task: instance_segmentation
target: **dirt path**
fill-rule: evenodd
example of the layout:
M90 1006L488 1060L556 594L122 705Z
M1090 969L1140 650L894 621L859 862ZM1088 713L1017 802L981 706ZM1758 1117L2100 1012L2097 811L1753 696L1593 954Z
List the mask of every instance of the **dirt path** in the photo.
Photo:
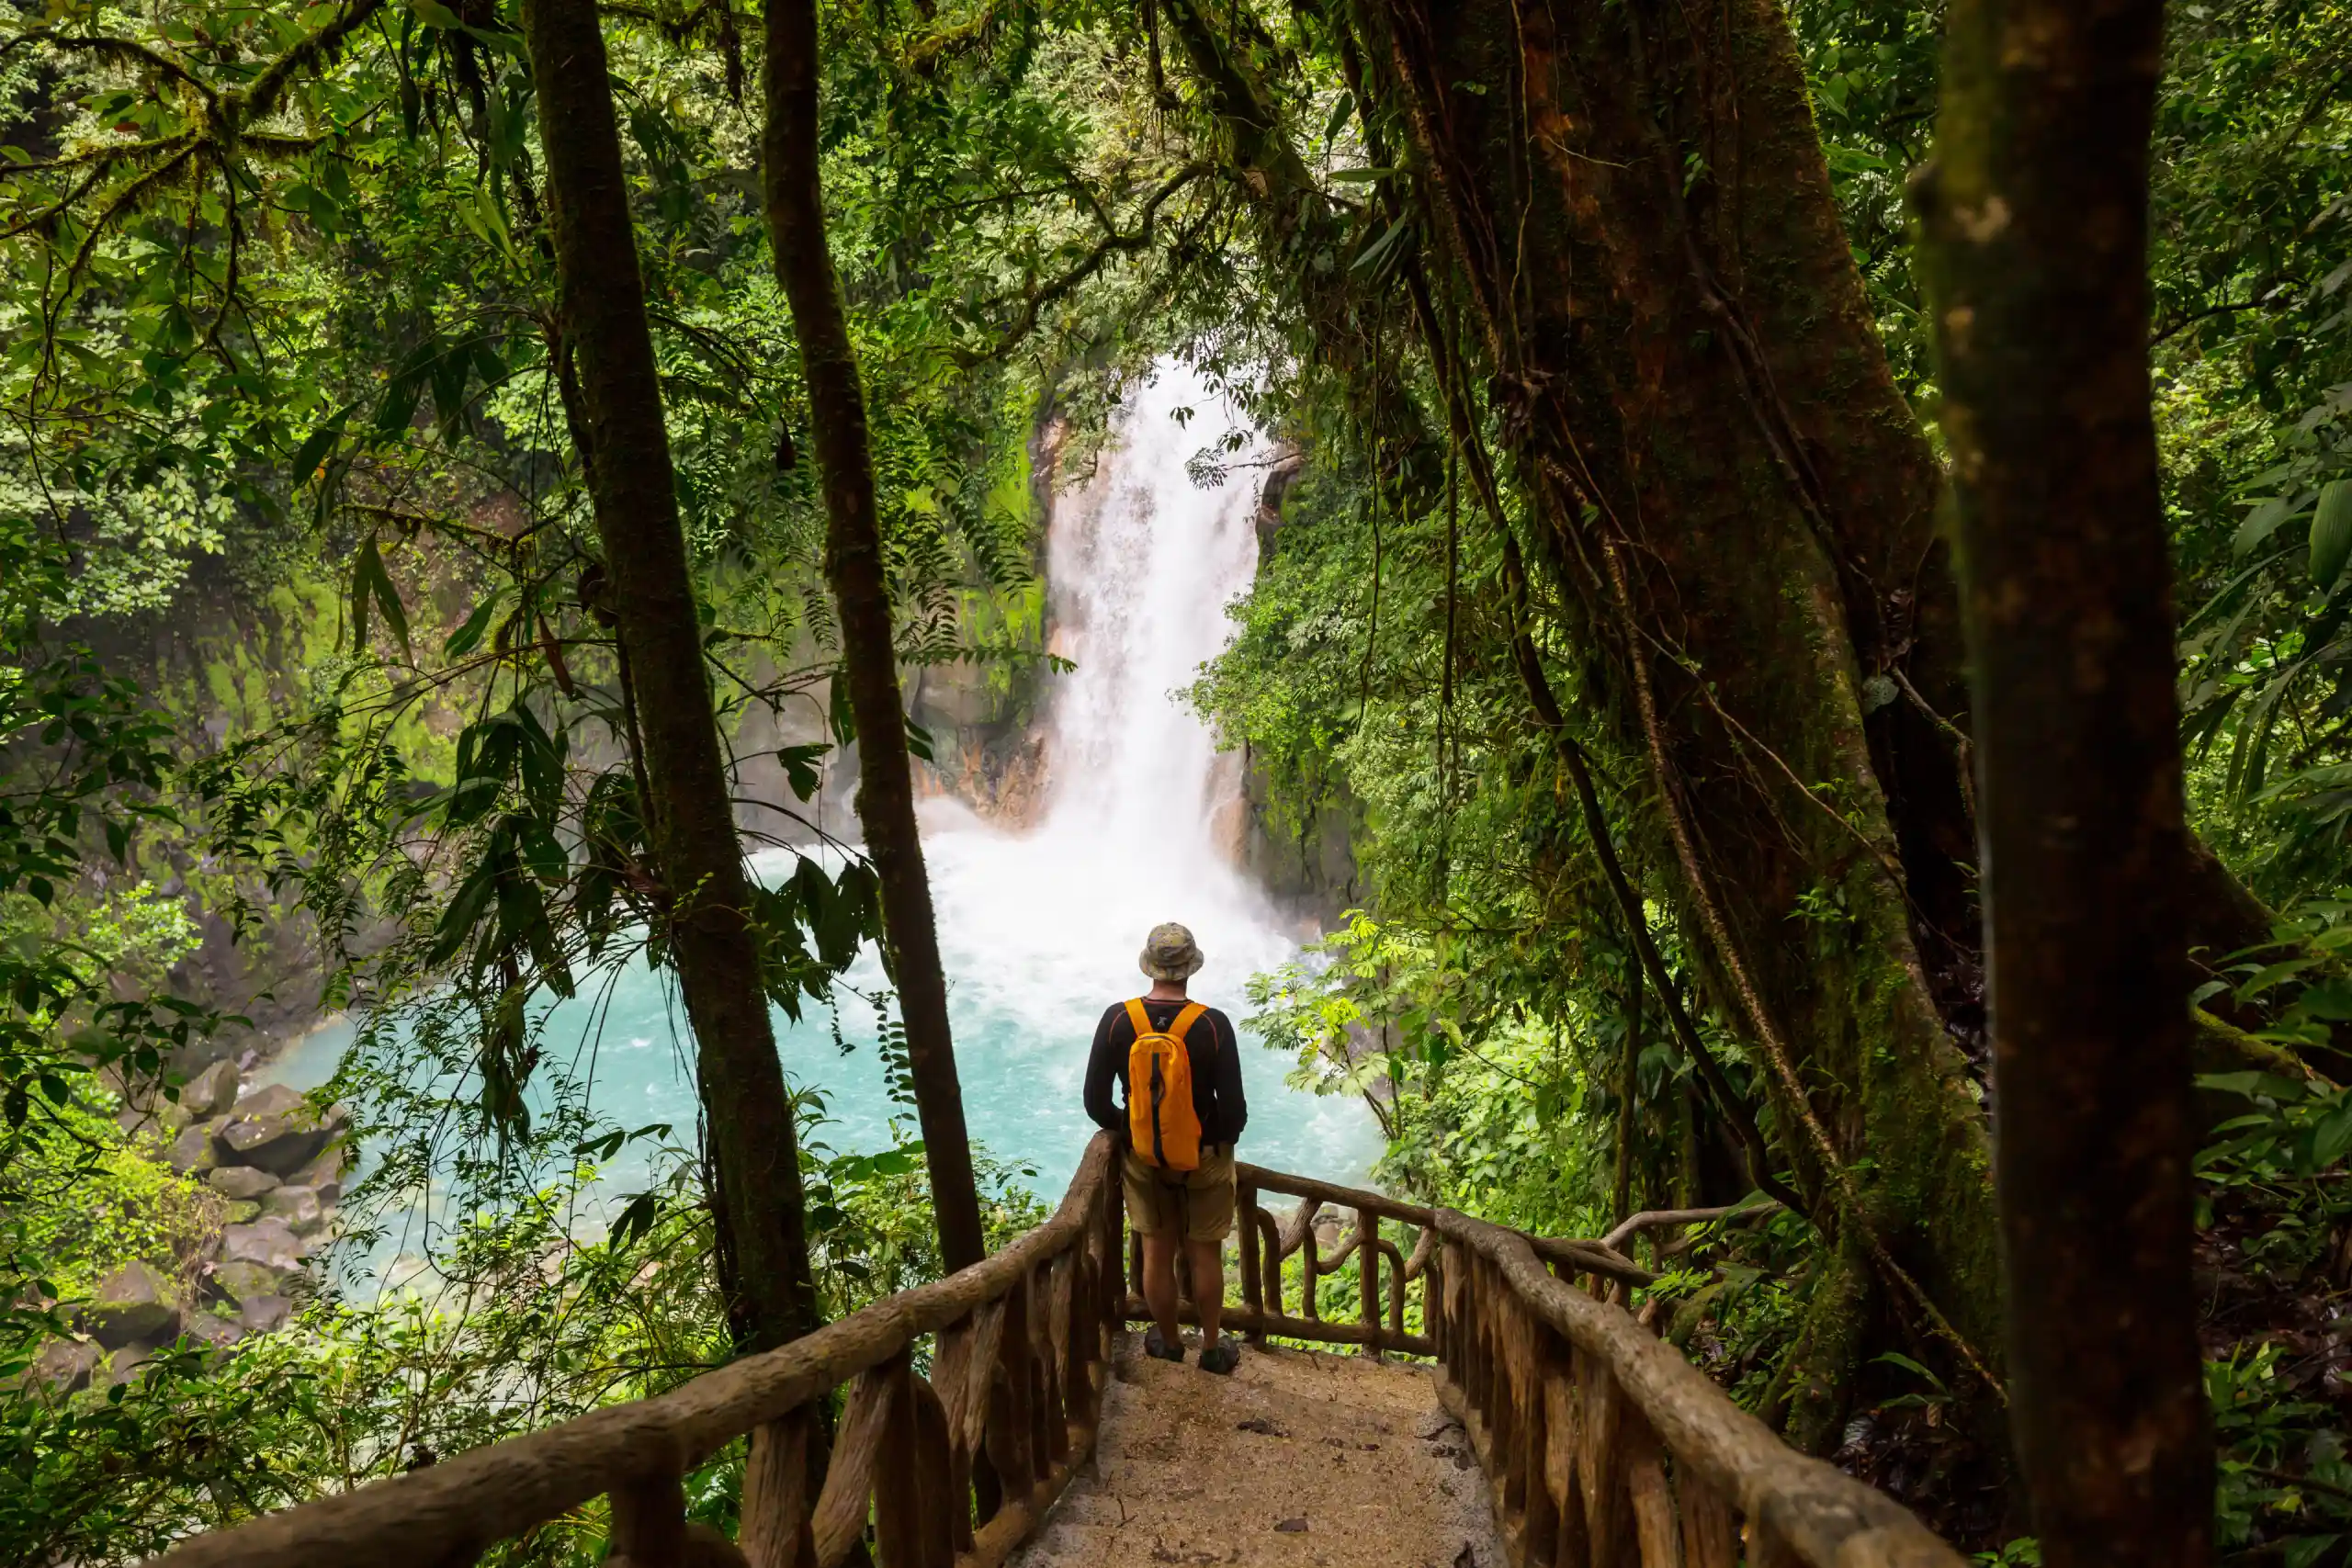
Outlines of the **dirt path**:
M1471 1460L1463 1431L1442 1412L1425 1371L1317 1352L1247 1350L1231 1379L1200 1372L1193 1342L1183 1365L1144 1358L1138 1334L1128 1334L1117 1358L1094 1473L1075 1480L1035 1538L1012 1558L1013 1568L1139 1568L1166 1564L1240 1564L1281 1568L1502 1568L1482 1476Z

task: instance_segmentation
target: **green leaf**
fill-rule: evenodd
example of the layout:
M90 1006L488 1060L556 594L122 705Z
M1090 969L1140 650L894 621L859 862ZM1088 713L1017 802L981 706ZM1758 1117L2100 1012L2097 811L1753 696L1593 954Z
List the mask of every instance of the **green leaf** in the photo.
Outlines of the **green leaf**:
M2257 504L2233 536L2232 548L2234 556L2241 558L2248 554L2300 510L2300 503L2303 497L2301 492L2290 491L2267 499Z
M446 658L460 658L479 646L495 612L503 599L505 590L495 590L480 603L467 619L447 639L443 649Z
M1347 183L1371 183L1396 173L1393 168L1367 166L1338 170L1331 173L1329 177L1335 182Z
M1363 250L1351 265L1351 270L1367 273L1375 282L1385 275L1387 263L1401 254L1402 246L1412 227L1412 217L1408 212Z
M2310 1168L2314 1172L2324 1170L2336 1163L2352 1146L2352 1098L2347 1098L2320 1120L2313 1129Z
M821 772L817 762L831 749L824 743L817 742L783 748L775 755L785 770L787 781L797 798L804 802L811 798L821 785Z
M1886 1351L1874 1358L1874 1361L1894 1365L1912 1372L1939 1390L1945 1386L1941 1379L1928 1368L1919 1362L1898 1352Z
M2282 1077L2256 1070L2196 1076L2195 1082L2198 1088L2251 1098L2258 1096L2282 1101L2299 1100L2304 1096L2304 1087Z
M383 563L376 537L371 533L355 558L351 588L354 654L366 653L368 619L371 604L381 611L386 623L401 644L404 655L411 655L409 631L404 607Z
M2307 987L2296 1004L2307 1016L2334 1021L2352 1021L2352 987L2334 982L2325 982Z
M1342 90L1339 96L1324 128L1322 139L1327 144L1335 141L1356 106L1351 91Z
M2343 572L2347 558L2352 558L2352 479L2331 480L2321 491L2310 536L2309 569L2313 584L2324 591L2334 587Z
M633 1196L617 1216L609 1234L608 1244L613 1253L624 1252L632 1242L649 1233L658 1214L657 1201L654 1193L645 1192Z

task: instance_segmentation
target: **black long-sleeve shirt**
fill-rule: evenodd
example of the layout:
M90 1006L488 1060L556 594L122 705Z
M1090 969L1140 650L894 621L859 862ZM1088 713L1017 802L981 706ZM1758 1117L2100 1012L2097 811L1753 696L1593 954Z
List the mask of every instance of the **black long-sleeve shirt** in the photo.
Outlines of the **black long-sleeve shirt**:
M1248 1112L1233 1023L1223 1010L1211 1008L1189 1028L1184 1040L1190 1068L1194 1111L1202 1126L1202 1145L1227 1148L1236 1143L1246 1126ZM1084 1104L1090 1118L1106 1130L1124 1134L1128 1127L1125 1077L1136 1032L1124 1001L1106 1009L1095 1032L1084 1081ZM1187 1004L1184 1000L1144 1000L1145 1013L1156 1029L1166 1030ZM1114 1103L1114 1084L1119 1087L1120 1103Z

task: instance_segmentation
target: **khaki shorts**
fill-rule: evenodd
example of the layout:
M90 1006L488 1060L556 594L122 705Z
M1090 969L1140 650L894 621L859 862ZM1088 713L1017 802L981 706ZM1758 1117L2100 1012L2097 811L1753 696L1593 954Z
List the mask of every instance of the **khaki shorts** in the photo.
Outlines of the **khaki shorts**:
M1231 1147L1204 1153L1203 1164L1189 1173L1163 1171L1142 1161L1130 1150L1121 1153L1122 1184L1129 1223L1135 1232L1148 1236L1179 1232L1188 1240L1198 1242L1220 1241L1232 1231L1236 1202L1235 1157Z

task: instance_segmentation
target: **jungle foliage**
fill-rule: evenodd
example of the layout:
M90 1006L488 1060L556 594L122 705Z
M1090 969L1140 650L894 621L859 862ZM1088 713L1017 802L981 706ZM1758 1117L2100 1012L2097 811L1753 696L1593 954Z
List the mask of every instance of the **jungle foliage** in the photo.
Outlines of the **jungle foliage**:
M1763 454L1838 471L1812 412L1724 391L1770 360L1735 346L1799 317L1733 299L1679 344L1724 400L1632 416L1627 439L1709 418L1754 467L1611 591L1608 475L1564 477L1547 399L1602 398L1518 335L1560 275L1500 270L1470 221L1479 135L1518 145L1508 171L1552 202L1519 40L1481 13L1439 41L1407 4L820 6L820 147L828 238L869 420L873 482L903 669L960 661L1012 684L1047 663L1032 503L1035 437L1050 424L1071 468L1153 358L1183 352L1226 379L1295 457L1258 581L1191 698L1231 746L1247 747L1262 831L1304 863L1329 834L1350 846L1353 880L1329 893L1330 935L1253 987L1256 1024L1305 1083L1366 1098L1400 1189L1515 1224L1597 1235L1630 1208L1744 1205L1659 1261L1666 1331L1795 1438L1920 1505L1939 1527L1997 1551L2010 1536L1984 1328L1996 1300L1965 723L1882 598L1836 615L1846 651L1805 663L1781 637L1745 665L1668 615L1669 578L1778 612L1800 533L1842 517L1818 479L1793 503ZM170 973L214 920L255 942L314 942L322 999L379 1019L329 1091L372 1150L344 1280L296 1331L73 1397L0 1393L0 1551L12 1562L123 1561L191 1521L223 1522L668 1385L729 1355L703 1130L598 1122L536 1022L552 1000L672 962L639 725L592 514L577 344L559 304L542 107L507 0L14 4L0 38L0 1366L11 1381L66 1325L100 1260L63 1204L122 1214L124 1253L168 1263L202 1190L138 1162L124 1109L165 1101L240 1021ZM2300 1567L2352 1551L2335 1302L2352 1281L2339 892L2352 875L2352 64L2340 12L2315 0L2224 0L2174 7L2155 144L2153 355L2166 503L2180 587L2183 740L2202 837L2282 915L2211 948L2199 999L2241 1044L2202 1066L2204 1324L2227 1552ZM823 852L843 820L830 765L854 739L796 317L778 283L760 179L762 17L756 7L613 1L600 10L714 721L755 807L743 830L797 858L753 886L760 985L790 1015L847 1003L842 975L882 927L875 867ZM1689 229L1736 296L1747 256L1739 165L1711 83L1775 80L1792 29L1792 96L1751 105L1759 152L1825 169L1829 242L1798 259L1835 274L1850 260L1851 351L1825 376L1881 434L1928 532L1939 399L1913 276L1905 180L1927 154L1941 7L1840 0L1741 8L1731 71L1702 38L1648 39L1692 78L1612 123L1672 139L1661 191L1638 199ZM922 1149L824 1147L820 1084L796 1085L820 1308L829 1315L936 1270ZM415 1293L365 1299L369 1247L421 1222ZM660 1172L575 1235L575 1205L624 1148ZM992 1242L1035 1217L1011 1172L982 1161ZM601 1523L514 1545L517 1558L587 1560ZM1747 508L1779 506L1783 556L1739 547ZM1588 243L1529 197L1539 260ZM697 1479L697 1516L725 1522L734 1470Z

